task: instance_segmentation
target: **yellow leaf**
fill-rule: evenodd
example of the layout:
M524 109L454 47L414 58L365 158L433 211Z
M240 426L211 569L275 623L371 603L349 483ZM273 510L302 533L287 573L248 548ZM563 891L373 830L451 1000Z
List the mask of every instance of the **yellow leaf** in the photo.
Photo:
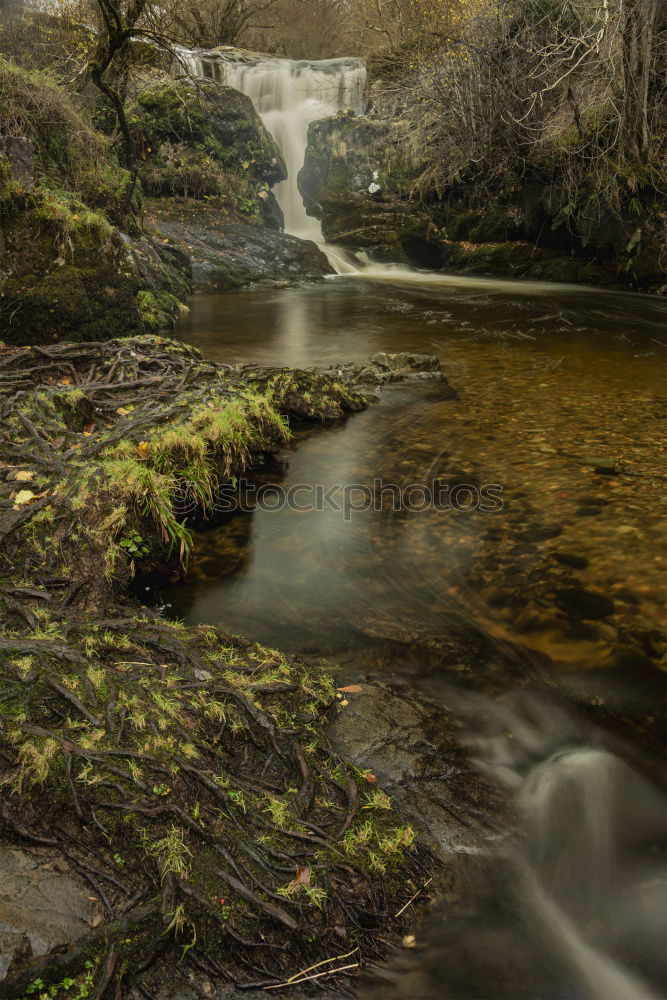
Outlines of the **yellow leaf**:
M22 490L17 493L14 499L15 506L25 505L35 499L35 495L32 491L28 490Z
M119 414L122 415L126 415L130 413L130 412L131 411L124 407L120 407L115 411Z
M34 476L34 472L27 470L21 470L15 474L14 479L20 482L28 482L32 480Z
M65 376L60 380L59 384L62 385L72 385L73 383L73 378L69 376Z
M150 452L150 446L147 441L142 441L137 445L136 449L138 457L142 460L148 459Z

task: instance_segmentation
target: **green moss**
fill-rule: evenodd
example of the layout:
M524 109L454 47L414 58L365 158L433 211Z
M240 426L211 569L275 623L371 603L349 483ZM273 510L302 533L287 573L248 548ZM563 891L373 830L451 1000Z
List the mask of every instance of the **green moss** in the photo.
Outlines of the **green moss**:
M180 82L171 81L152 86L138 95L128 112L131 127L136 138L142 162L141 173L143 189L153 197L184 197L213 200L230 211L245 216L255 223L261 221L259 192L286 175L278 149L254 111L248 98L233 90L205 83L196 87Z
M130 174L119 165L109 140L94 129L91 122L74 105L69 96L47 73L38 71L30 72L8 62L0 56L0 104L6 117L13 122L14 133L27 137L32 143L36 174L39 181L49 188L72 192L88 206L100 211L110 219L116 220L127 215L127 199ZM4 186L0 177L0 189ZM136 201L133 209L139 209Z
M96 339L122 329L131 331L140 328L136 296L140 280L130 271L126 249L120 236L100 213L92 211L75 198L54 192L38 190L14 199L3 213L3 231L5 250L13 266L0 275L0 320L4 320L3 338L10 343L57 340L67 334L70 339Z
M137 305L142 326L147 333L153 333L171 327L177 318L187 311L187 307L172 293L165 291L140 290L137 294Z

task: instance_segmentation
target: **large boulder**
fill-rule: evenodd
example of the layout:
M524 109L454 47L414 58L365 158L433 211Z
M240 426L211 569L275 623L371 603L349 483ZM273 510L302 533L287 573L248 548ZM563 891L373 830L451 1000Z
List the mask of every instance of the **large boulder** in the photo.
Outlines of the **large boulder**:
M148 332L173 325L190 290L189 260L181 253L148 236L131 237L122 233L102 216L81 203L47 191L39 190L0 197L0 340L15 344L59 342L64 339L83 341Z
M192 280L195 289L209 292L229 290L255 284L281 284L320 278L332 270L325 256L316 244L265 227L244 224L228 218L214 207L191 201L179 211L177 206L162 207L159 202L152 205L152 217L159 232L170 241L175 248L186 251L190 260Z
M172 80L167 78L153 83L137 95L129 109L128 118L142 162L141 177L143 187L147 194L158 197L177 196L200 199L215 198L231 213L245 215L251 221L264 222L274 228L281 228L282 222L270 189L276 183L286 178L286 166L276 143L264 126L249 97L230 87L206 81Z

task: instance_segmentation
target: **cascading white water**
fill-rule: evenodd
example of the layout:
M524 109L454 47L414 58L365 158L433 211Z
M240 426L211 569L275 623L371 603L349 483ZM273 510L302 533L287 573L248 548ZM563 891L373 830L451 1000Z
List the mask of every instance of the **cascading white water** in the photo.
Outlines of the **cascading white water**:
M282 152L287 168L288 179L275 186L274 192L284 215L286 233L322 244L323 238L320 222L307 214L298 186L298 175L304 162L309 127L312 122L335 114L345 107L362 114L366 73L362 59L346 58L311 62L282 59L263 59L243 60L181 50L178 57L192 76L217 80L240 91L250 97L261 118ZM338 271L347 268L344 254L333 254L332 264Z
M614 953L641 940L644 959L650 968L661 968L665 906L664 886L667 875L661 850L665 832L665 795L614 753L585 741L590 734L581 722L564 710L523 692L495 703L478 694L453 692L451 703L472 724L465 740L480 770L512 793L521 819L521 838L506 849L527 915L568 965L587 1000L657 1000L655 989ZM652 844L656 853L645 854L645 844Z

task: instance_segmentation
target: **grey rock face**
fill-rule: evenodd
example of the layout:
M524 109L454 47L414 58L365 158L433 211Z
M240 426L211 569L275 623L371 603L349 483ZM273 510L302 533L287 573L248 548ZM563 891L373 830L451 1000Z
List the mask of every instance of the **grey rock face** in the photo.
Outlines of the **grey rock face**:
M24 190L28 190L33 186L35 177L35 169L33 151L33 145L30 139L24 137L4 136L0 140L0 154L4 154L8 158L13 179L21 185Z
M52 857L47 851L27 850L0 843L0 984L9 972L31 958L45 956L57 949L72 944L102 922L102 907L89 886L64 864L63 859Z
M160 214L158 221L159 230L171 240L186 248L191 261L193 283L196 289L210 292L230 290L253 284L273 284L320 278L331 271L327 259L315 244L268 228L233 222L214 212L189 206L186 216Z
M325 238L331 242L366 248L376 260L413 263L418 266L438 266L440 250L429 216L418 206L409 202L400 194L406 183L406 166L401 158L395 123L343 111L335 116L315 122L310 126L304 166L299 175L299 187L309 213L321 219Z

